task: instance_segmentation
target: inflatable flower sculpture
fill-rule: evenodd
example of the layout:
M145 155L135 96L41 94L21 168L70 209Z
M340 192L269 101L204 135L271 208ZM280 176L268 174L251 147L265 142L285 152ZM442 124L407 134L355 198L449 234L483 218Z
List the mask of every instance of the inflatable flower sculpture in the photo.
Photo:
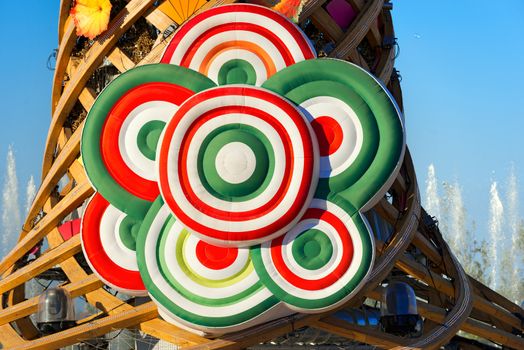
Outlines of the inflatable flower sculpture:
M87 117L80 149L88 176L97 192L84 213L82 228L83 250L91 266L103 281L117 290L136 295L148 294L168 321L197 332L216 334L237 330L297 312L310 313L326 311L345 303L362 287L372 266L374 253L372 233L362 213L382 197L395 176L404 152L404 135L401 115L389 94L374 77L353 64L338 60L318 59L304 34L290 20L270 9L245 3L210 9L192 18L177 31L159 63L135 68L120 75L98 97Z

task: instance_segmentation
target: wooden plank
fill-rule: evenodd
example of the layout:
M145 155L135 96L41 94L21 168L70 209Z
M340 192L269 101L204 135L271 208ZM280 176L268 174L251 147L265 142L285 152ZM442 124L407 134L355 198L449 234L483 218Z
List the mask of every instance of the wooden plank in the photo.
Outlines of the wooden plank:
M94 102L96 97L96 93L90 88L85 87L80 94L78 99L88 113L90 109ZM80 126L79 129L81 129Z
M80 160L77 158L71 165L69 169L69 171L77 183L82 183L86 181L88 181L84 168Z
M44 155L42 171L42 179L46 176L53 162L53 154L56 144L56 139L60 129L68 114L73 107L76 100L84 87L85 84L102 61L104 57L113 47L116 43L118 39L156 0L131 0L126 6L111 22L106 32L99 36L97 40L91 47L85 56L85 60L81 63L73 77L66 87L53 113L53 118L48 133Z
M71 0L61 0L60 3L59 15L58 26L58 42L60 43L64 34L65 28L67 24L66 22L69 16L70 9L71 5Z
M344 33L340 27L336 23L332 18L322 7L318 7L312 14L311 17L314 24L322 31L326 34L335 42L339 41L344 35Z
M509 312L521 315L521 318L524 318L524 310L520 307L495 291L492 290L478 281L471 277L470 278L470 282L479 293L479 295L483 296L487 299L491 301L508 310Z
M162 35L168 27L176 23L168 16L157 7L152 9L147 12L146 11L145 19L158 29L160 31L160 35Z
M328 56L342 59L346 58L351 50L355 49L365 36L369 29L372 22L375 21L383 6L384 0L368 0L346 32L344 38L340 41L335 49Z
M396 48L393 46L389 48L382 48L382 52L376 70L375 75L387 85L390 80L394 65L395 55ZM390 11L383 11L384 15L383 15L385 30L384 37L394 37L393 23L391 16Z
M0 310L0 325L2 325L23 317L28 316L36 312L38 308L38 295L28 300L21 302L6 309ZM72 298L80 296L97 289L103 286L103 282L100 281L96 275L92 274L87 276L85 279L64 285L63 287L70 292Z
M31 319L27 316L16 319L13 323L15 323L12 325L17 327L16 328L22 337L27 340L31 340L36 338L39 336L39 332ZM25 300L25 287L26 286L22 285L15 288L7 293L7 309Z
M114 49L110 51L107 57L111 62L119 71L121 73L122 73L134 67L135 65L133 61L121 50L117 47L114 48Z
M16 271L0 281L0 294L1 294L14 288L33 278L57 264L66 259L81 251L80 240L80 235L75 235L63 244L53 249L48 250L37 259L31 263L17 270Z
M25 237L20 240L17 244L4 258L0 263L0 274L4 272L31 249L52 229L71 211L79 206L87 198L94 192L89 183L78 184L64 199L63 199L39 222L35 226Z
M59 46L56 62L53 80L51 99L51 113L54 113L62 92L66 70L69 64L71 53L76 43L76 38L75 27L73 21L69 21L66 28Z
M382 36L381 36L377 25L376 24L376 20L370 27L370 29L367 36L369 41L372 46L379 46L382 44L381 41ZM365 0L347 0L355 10L360 11L361 11L365 4Z
M328 317L310 324L312 327L353 340L374 346L386 349L401 345L409 344L406 339L394 336L380 331L354 325L334 317Z
M396 266L407 273L410 274L419 279L443 293L454 298L455 286L448 280L444 279L441 275L437 274L425 267L404 255L396 262ZM473 299L473 307L481 311L491 314L499 320L509 325L518 329L522 328L522 322L515 316L501 308L475 295Z
M181 346L183 345L188 346L199 344L205 344L212 341L182 329L163 320L159 319L154 319L143 323L138 326L138 329L156 338Z
M24 344L26 341L8 324L0 326L0 343L3 347L3 349L10 349L21 344Z
M12 350L32 349L48 350L56 349L77 343L77 342L90 339L101 336L117 328L125 328L141 322L155 318L158 314L156 307L153 302L149 302L131 309L109 316L66 330L12 347Z
M59 180L65 173L70 164L77 158L80 151L80 142L83 126L83 122L81 125L73 134L69 139L62 151L58 156L44 179L43 179L41 184L29 211L25 222L23 228L28 233L33 227L32 222L35 216L39 213L53 188L57 185Z
M306 2L305 3L302 9L302 12L300 13L299 22L302 22L308 18L314 12L324 4L327 0L310 0Z
M413 239L412 244L415 246L434 263L438 266L440 266L443 260L441 254L432 242L421 233L417 231Z

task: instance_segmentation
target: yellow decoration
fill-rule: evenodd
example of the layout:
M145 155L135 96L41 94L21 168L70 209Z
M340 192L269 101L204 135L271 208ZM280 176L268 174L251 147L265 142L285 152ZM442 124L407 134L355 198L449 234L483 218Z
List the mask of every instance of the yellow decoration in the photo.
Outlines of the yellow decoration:
M279 3L272 7L272 9L282 14L292 20L296 23L298 23L299 16L302 11L303 5L309 0L281 0Z
M208 1L206 0L167 0L159 5L159 9L179 25L186 21L190 17Z
M74 21L77 35L88 37L89 39L93 39L107 29L109 21L111 8L112 6L109 0L76 0L75 6L72 8L70 13Z

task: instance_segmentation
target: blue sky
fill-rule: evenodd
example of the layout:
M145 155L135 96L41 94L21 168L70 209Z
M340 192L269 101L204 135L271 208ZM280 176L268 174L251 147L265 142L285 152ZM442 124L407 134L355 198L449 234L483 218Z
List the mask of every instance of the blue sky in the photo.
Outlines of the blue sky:
M428 164L434 163L440 180L452 181L457 180L462 186L466 204L471 217L476 220L480 232L487 224L489 183L494 179L504 184L511 162L515 164L519 178L523 180L524 164L524 110L521 106L524 102L524 69L520 66L524 60L524 20L524 0L507 0L496 6L493 1L427 1L394 1L393 19L401 51L396 64L401 73L407 126L407 140L415 162L420 186L423 190ZM27 0L22 2L0 1L0 40L1 44L0 67L3 78L0 93L3 109L0 133L0 182L5 174L5 160L8 144L14 145L20 182L22 188L32 173L36 182L40 181L41 158L43 153L50 117L50 98L53 73L46 68L47 58L57 46L57 21L59 0Z

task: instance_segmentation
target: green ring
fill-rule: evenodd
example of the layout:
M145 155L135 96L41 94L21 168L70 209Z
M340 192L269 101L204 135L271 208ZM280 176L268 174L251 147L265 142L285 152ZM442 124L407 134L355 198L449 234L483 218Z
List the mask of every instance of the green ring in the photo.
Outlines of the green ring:
M141 221L134 218L130 216L126 216L121 222L119 226L119 236L124 246L131 250L136 251L136 241L139 229L140 229Z
M292 243L292 255L294 260L302 267L309 270L316 270L326 265L331 259L333 252L333 246L331 241L325 233L316 229L309 229L299 234Z
M256 72L252 65L248 62L244 60L240 59L232 59L221 66L218 75L218 85L237 84L241 84L256 85Z
M350 167L341 173L328 179L320 179L315 196L323 198L332 193L337 193L354 206L356 212L369 203L382 195L383 187L394 174L404 150L404 133L402 117L393 99L379 81L363 69L346 61L331 59L313 59L299 62L278 72L267 80L262 86L287 98L298 105L309 98L319 96L331 96L345 101L356 113L362 126L364 137L362 149Z
M343 300L347 300L348 296L353 295L361 287L372 267L374 247L372 235L362 217L358 212L351 216L351 217L358 231L362 244L362 261L355 274L351 280L336 292L326 297L318 299L308 299L293 295L279 286L267 270L264 261L262 260L261 245L258 245L251 248L251 255L256 271L262 282L279 300L306 311L311 310L317 310L329 308L335 306ZM339 196L333 196L327 199L343 209L348 213L355 211L350 204Z
M145 243L149 229L158 213L164 204L160 195L152 204L144 220L138 235L137 244L137 259L139 270L145 286L150 294L170 312L191 323L205 327L229 327L241 324L248 321L273 308L278 302L277 298L270 296L251 308L242 313L225 317L205 317L184 309L171 301L154 283L149 273L145 260ZM193 294L189 294L191 300L195 302L205 303L218 307L217 301L207 300L205 298L197 297ZM259 281L250 289L252 293L258 292L265 287ZM164 232L175 222L171 215L162 228ZM189 293L180 284L176 283L172 285L179 293ZM221 300L222 305L227 302L237 302L244 299L237 296L234 300ZM159 258L158 251L161 241L157 242L157 259ZM183 294L186 298L187 294ZM248 297L249 295L243 296Z
M121 74L104 89L95 101L86 119L81 140L81 153L87 175L94 188L115 207L124 212L136 217L143 217L152 203L132 195L115 181L103 163L100 145L100 137L108 114L120 98L130 90L144 84L156 82L165 82L182 86L192 91L197 92L217 86L210 79L199 73L186 68L168 64L152 64L133 68Z
M139 131L137 137L137 145L141 153L147 158L154 161L156 157L156 151L159 139L162 132L166 124L165 122L158 120L152 120L143 125Z
M247 201L260 195L267 188L273 176L275 163L274 151L269 139L261 132L252 126L236 123L222 126L215 129L204 139L199 150L197 162L199 178L202 184L210 194L218 198L226 201L237 202ZM223 146L231 142L242 142L251 148L257 158L257 162L255 170L249 179L239 184L232 184L222 179L217 172L215 166L216 155Z

